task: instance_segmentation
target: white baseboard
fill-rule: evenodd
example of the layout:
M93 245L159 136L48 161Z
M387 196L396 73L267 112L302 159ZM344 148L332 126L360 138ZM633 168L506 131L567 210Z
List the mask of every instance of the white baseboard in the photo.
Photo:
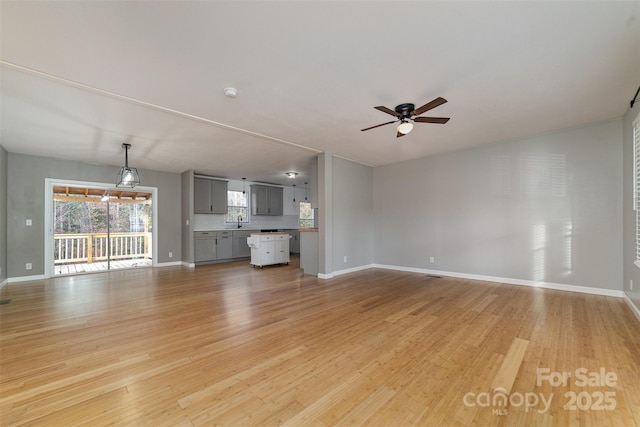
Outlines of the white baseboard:
M0 287L1 289L4 285L8 284L8 279L6 278L1 282L0 283Z
M621 291L607 289L547 282L517 279L500 277L479 275L417 268L378 264L374 264L373 267L378 268L419 273L433 275L453 277L467 279L500 283L549 289L590 294L618 297L623 297L625 292Z
M195 263L190 263L183 261L182 260L181 265L189 268L195 268Z
M177 261L173 262L170 262L158 263L152 267L163 267L174 266L178 266L182 265L182 261Z
M369 264L367 265L359 266L341 270L335 271L333 272L331 276L333 277L341 275L360 271L372 268L376 267L375 266L375 264Z
M625 293L624 296L624 298L627 303L639 321L640 321L640 308L636 306L630 298Z

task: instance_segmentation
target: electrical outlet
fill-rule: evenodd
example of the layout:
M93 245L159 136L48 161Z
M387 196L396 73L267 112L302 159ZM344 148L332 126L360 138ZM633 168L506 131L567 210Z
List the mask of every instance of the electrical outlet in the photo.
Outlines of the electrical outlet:
M347 263L347 257L345 254L344 259L344 263Z
M434 263L435 261L435 259L432 255L429 259L430 264L431 263Z
M28 270L31 270L32 268L32 263L26 263L25 267L27 271Z
M173 257L173 253L171 252L170 251L168 255L170 259L171 258Z
M32 226L32 219L26 219L26 226Z

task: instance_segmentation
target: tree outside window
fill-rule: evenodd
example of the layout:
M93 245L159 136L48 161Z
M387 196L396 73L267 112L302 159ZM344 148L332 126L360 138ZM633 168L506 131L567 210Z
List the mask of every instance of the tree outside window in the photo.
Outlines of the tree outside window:
M299 228L314 228L315 226L314 215L314 211L311 206L311 203L305 202L300 202L299 219Z
M225 222L230 223L249 223L248 206L248 199L247 194L240 191L227 191L228 198L227 207L227 213L225 218Z

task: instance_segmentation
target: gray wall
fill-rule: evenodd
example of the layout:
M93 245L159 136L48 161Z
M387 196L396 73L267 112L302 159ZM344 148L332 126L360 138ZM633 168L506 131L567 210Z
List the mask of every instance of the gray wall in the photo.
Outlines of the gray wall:
M622 118L575 129L375 168L373 174L373 207L375 214L375 263L427 269L456 273L618 290L622 290Z
M373 199L372 195L373 181L373 168L339 158L333 157L333 204L333 236L332 265L334 271L369 265L374 262L373 237ZM343 261L346 255L347 261Z
M624 124L623 144L624 156L623 170L624 176L623 198L624 202L623 207L623 225L624 247L623 269L624 273L624 289L627 296L634 304L636 308L640 311L640 268L634 264L636 253L636 248L635 233L636 235L635 212L633 209L633 182L634 178L633 149L633 122L640 114L640 104L636 104L633 109L629 109L623 118ZM630 284L631 279L633 282L633 289L631 289Z
M0 145L0 284L7 278L7 223L6 219L7 189L7 164L8 154L4 148Z
M194 204L193 196L194 178L194 173L191 169L181 174L181 183L182 199L181 203L182 257L182 262L189 264L193 264L195 259L194 250L193 220L194 218L193 208Z
M44 245L45 239L44 224L45 178L105 183L114 182L119 168L111 166L96 165L56 159L9 153L7 165L7 182L8 186L7 209L7 269L9 278L44 274ZM158 245L157 259L159 263L180 261L181 257L181 180L179 174L144 170L140 170L141 186L157 187L157 218L154 218L154 227L157 227ZM33 219L33 226L25 227L25 218ZM25 262L32 262L33 270L25 270ZM168 252L173 252L174 257L169 259Z

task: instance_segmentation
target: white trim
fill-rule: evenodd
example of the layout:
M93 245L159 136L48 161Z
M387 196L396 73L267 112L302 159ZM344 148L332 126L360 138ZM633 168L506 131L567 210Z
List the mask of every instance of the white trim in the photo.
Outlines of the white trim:
M45 275L33 275L31 276L22 276L18 277L10 278L7 279L8 283L26 282L29 281L43 280L47 278Z
M191 268L195 268L195 263L189 263L185 261L181 261L180 264L185 267Z
M516 285L534 287L548 289L598 295L618 297L624 297L624 291L614 290L556 283L518 279L462 273L408 267L378 264L372 265L377 268L410 272L467 279L493 282Z
M626 293L624 295L624 299L627 303L639 321L640 321L640 308L636 306Z
M333 273L328 274L318 273L317 277L320 279L332 279L334 277Z
M6 277L1 283L0 281L0 288L1 288L10 282L8 280Z
M634 265L638 267L639 269L640 267L640 260L636 260L635 262L634 260Z
M86 181L70 180L50 178L45 178L44 233L44 273L43 278L50 278L55 276L54 272L53 253L54 244L53 227L53 188L55 185L105 189L110 190L119 191L113 183L105 183ZM157 187L138 186L135 188L152 194L152 214L155 221L158 217L158 191ZM152 229L152 267L158 266L158 227L154 226Z
M167 262L159 263L153 266L154 267L161 267L178 266L182 266L184 262L180 261L176 261L174 262Z
M341 275L360 271L373 268L375 267L375 264L367 264L369 265L365 265L346 269L335 271L332 273L332 277L333 277Z

